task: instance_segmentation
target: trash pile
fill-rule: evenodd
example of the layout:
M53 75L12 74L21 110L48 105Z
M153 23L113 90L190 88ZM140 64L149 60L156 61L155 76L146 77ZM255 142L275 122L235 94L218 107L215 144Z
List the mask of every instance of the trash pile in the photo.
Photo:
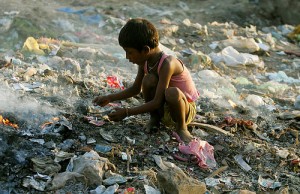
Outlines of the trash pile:
M158 8L134 2L134 6L125 6L121 10L88 6L74 7L57 6L52 10L57 16L51 23L49 30L58 28L62 35L56 36L50 34L36 35L30 28L34 28L29 20L25 25L18 12L12 11L0 16L0 33L7 35L6 41L0 49L0 181L0 193L37 193L41 192L110 194L117 193L127 194L138 193L154 194L163 193L288 193L300 193L300 157L299 140L300 118L300 35L299 26L285 25L265 27L259 29L253 25L243 27L229 21L222 23L216 21L203 24L193 21L182 15L176 19L170 19L181 11L190 12L189 5L183 2L178 3L171 11L162 13ZM140 95L125 101L111 103L105 107L93 106L92 101L96 96L115 92L122 90L134 82L137 66L126 61L124 52L117 42L118 32L128 17L148 17L157 25L161 37L160 46L163 51L181 59L190 70L201 96L197 103L197 115L194 121L188 126L195 139L185 145L170 128L164 127L156 133L146 135L142 129L149 118L147 114L128 117L121 122L111 122L106 115L116 107L132 107L144 103ZM29 33L24 39L16 27ZM15 45L10 47L12 41Z

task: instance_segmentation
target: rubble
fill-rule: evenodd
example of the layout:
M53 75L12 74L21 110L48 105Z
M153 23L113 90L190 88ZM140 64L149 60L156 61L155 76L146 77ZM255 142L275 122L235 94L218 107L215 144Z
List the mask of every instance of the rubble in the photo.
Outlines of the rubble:
M107 1L103 2L86 1L82 2L38 1L28 1L24 7L17 6L20 1L12 0L0 13L0 39L2 43L0 51L0 193L38 193L42 192L67 193L144 193L148 194L173 193L299 193L300 184L299 133L300 126L299 25L269 25L273 22L258 16L254 9L259 3L224 1L178 2L154 1L146 4L131 0L127 3ZM93 106L92 101L96 95L118 92L133 83L137 65L129 63L117 40L118 31L130 17L149 17L158 27L161 39L160 46L166 53L174 55L181 59L190 70L201 96L197 103L197 117L188 127L196 138L188 144L178 141L171 128L163 126L157 133L145 134L143 129L149 115L131 116L120 122L111 122L106 115L117 107L137 106L144 101L140 95L125 101L116 102L104 107Z

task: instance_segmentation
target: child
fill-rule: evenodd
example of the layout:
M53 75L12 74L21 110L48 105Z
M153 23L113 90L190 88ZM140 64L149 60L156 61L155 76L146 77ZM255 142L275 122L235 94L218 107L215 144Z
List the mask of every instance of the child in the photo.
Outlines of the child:
M119 44L125 50L127 59L131 62L138 65L138 71L134 82L132 86L118 93L96 97L92 102L98 105L104 106L113 101L125 99L137 95L142 91L143 96L145 103L140 106L129 108L120 108L108 115L111 121L119 121L131 115L135 115L150 112L150 119L144 129L149 132L159 128L161 122L168 126L172 125L175 126L176 131L183 141L188 142L193 138L186 127L194 118L196 114L196 107L195 102L199 95L191 76L188 70L181 61L172 56L169 56L163 53L158 46L159 44L159 37L158 32L154 25L145 19L136 18L138 19L130 19L121 30L119 36Z

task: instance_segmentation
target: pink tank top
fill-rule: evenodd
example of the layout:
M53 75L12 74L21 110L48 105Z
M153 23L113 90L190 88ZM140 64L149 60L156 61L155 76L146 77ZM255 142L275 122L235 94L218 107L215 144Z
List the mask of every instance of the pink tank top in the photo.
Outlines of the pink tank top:
M172 76L170 81L169 83L169 87L176 87L180 89L185 95L187 99L189 102L193 102L197 100L199 97L199 93L196 88L195 85L194 81L193 81L189 71L185 66L182 61L178 59L182 65L184 70L180 74ZM164 60L169 56L165 54L164 53L159 62L157 70L158 74L159 74L161 68ZM148 73L147 62L144 67L145 74L146 73Z

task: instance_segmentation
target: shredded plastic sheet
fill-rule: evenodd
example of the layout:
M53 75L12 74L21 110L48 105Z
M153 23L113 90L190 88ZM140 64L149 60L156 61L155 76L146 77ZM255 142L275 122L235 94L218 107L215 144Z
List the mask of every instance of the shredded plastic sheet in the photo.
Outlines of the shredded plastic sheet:
M89 121L89 123L93 124L97 126L101 126L105 124L105 121L103 120L98 120L97 117L90 116L86 116L85 119Z
M114 76L107 76L107 82L109 86L115 88L119 88L123 90L124 88L124 86L122 82L118 77Z
M186 154L193 155L197 157L197 164L202 168L215 168L216 166L216 162L214 156L214 147L209 144L208 142L197 139L193 139L188 145L180 144L179 147L179 151L184 154Z
M262 186L266 188L275 189L282 186L282 183L277 181L275 181L269 178L266 179L261 176L259 176L258 181L258 183Z

